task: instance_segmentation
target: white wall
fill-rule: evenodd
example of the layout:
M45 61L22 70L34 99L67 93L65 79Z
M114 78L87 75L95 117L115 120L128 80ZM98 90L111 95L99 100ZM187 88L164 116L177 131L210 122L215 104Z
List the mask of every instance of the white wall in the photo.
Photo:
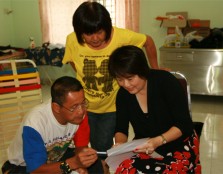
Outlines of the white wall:
M11 1L5 0L0 0L0 23L1 21L0 28L0 46L6 46L13 42L14 37L12 35L13 31L14 32L12 20L12 16L11 14L7 14L6 15L5 10L9 9L8 10L12 9L11 6Z
M42 45L42 40L40 22L39 9L38 4L38 0L0 0L0 39L0 46L5 46L10 45L16 47L20 47L24 48L28 47L30 42L29 39L30 36L33 36L37 45L40 46ZM12 10L12 13L8 14L4 13L5 9Z

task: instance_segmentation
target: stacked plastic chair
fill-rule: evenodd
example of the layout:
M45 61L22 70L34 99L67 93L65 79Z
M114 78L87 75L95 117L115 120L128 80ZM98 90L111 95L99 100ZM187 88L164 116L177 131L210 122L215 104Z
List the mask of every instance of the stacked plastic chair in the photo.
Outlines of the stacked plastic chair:
M39 73L35 63L31 60L27 59L20 59L16 60L4 60L0 61L0 167L7 158L6 150L14 137L16 133L25 114L33 107L41 103L42 103L42 93Z

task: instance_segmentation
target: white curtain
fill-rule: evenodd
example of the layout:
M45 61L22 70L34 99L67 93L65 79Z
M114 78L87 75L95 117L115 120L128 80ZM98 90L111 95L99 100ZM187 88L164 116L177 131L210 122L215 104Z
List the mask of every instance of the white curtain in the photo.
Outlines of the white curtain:
M41 19L42 35L42 41L44 42L48 42L56 44L56 43L65 44L66 38L67 35L73 31L72 22L72 17L74 12L79 5L86 0L39 0L40 14Z
M66 41L66 36L73 31L72 21L72 17L74 12L79 5L86 0L39 0L39 5L41 21L42 41L45 42L49 42L55 44L59 43L64 45ZM139 0L115 0L115 25L122 28L126 28L131 29L138 32L139 14L138 16L139 6Z
M139 1L141 0L125 0L125 28L127 28L137 32L139 31L139 9L140 3Z
M125 28L125 9L124 11L125 7L125 0L115 0L115 14L114 25L121 28Z

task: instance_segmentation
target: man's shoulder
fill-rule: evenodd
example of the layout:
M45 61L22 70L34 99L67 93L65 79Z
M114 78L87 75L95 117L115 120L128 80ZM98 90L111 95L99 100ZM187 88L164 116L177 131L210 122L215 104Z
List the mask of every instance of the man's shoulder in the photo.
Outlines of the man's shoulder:
M45 123L46 123L46 118L47 120L50 115L50 113L52 113L50 102L48 100L48 102L40 104L31 109L26 115L24 119L24 126L27 125L38 124L38 122Z

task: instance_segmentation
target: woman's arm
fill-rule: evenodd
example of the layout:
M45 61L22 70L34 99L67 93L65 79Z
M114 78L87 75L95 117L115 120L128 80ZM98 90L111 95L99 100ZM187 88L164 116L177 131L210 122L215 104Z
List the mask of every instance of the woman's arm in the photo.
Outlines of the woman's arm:
M144 45L145 50L147 55L148 60L151 68L155 69L159 69L157 57L157 52L155 44L153 40L150 36L147 35L146 37L146 41Z
M115 142L114 146L117 145L122 144L127 142L128 137L124 134L120 132L117 132L115 135Z
M148 139L149 140L145 143L139 146L137 146L134 152L138 153L142 152L147 153L151 153L155 151L158 147L175 140L182 136L182 133L179 128L178 128L174 126L169 129L169 130L158 136Z
M146 35L146 41L144 45L145 50L147 55L147 58L151 68L154 69L160 69L168 71L172 71L168 68L163 67L159 67L157 57L157 50L154 42L151 36Z
M166 141L166 143L167 143L175 140L181 137L182 135L182 133L180 129L174 126L172 127L166 132L161 135L163 136L162 140L162 142L164 137Z
M72 62L70 62L70 64L75 72L76 72L76 68L74 63Z

